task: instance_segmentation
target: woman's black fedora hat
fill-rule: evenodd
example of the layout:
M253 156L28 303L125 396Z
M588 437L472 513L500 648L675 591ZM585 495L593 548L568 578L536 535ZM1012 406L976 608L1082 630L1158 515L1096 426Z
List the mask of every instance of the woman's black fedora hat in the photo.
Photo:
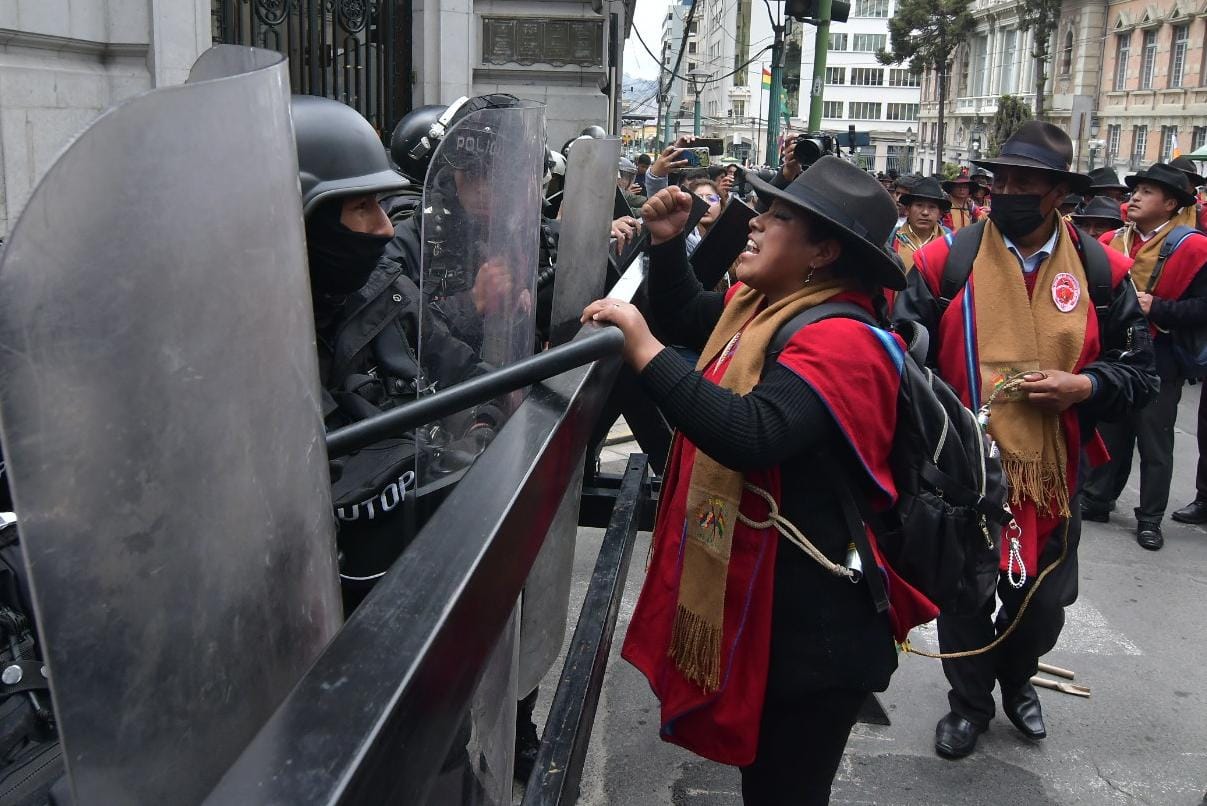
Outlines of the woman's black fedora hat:
M1129 188L1134 190L1141 181L1160 185L1172 193L1178 201L1180 207L1184 207L1194 204L1195 198L1190 186L1190 180L1186 177L1185 172L1171 165L1163 163L1156 163L1148 168L1129 176L1124 180Z
M1074 222L1099 219L1113 222L1118 227L1124 226L1119 202L1108 197L1096 196L1086 203L1080 212L1074 212L1071 216Z
M944 213L950 211L952 205L950 200L944 193L938 181L932 178L927 178L919 181L910 191L900 197L900 203L907 207L915 201L927 201L936 203Z
M827 222L851 254L847 265L868 274L873 281L891 289L900 290L905 287L906 277L903 265L885 246L897 222L897 207L892 198L875 178L859 167L833 156L823 156L785 188L778 188L752 176L747 178L763 201L780 200Z
M1017 167L1041 170L1057 176L1062 180L1068 182L1072 191L1083 192L1088 188L1090 181L1089 177L1069 170L1073 155L1072 143L1067 133L1055 125L1042 121L1032 121L1025 123L1002 145L998 158L972 161L974 165L994 171L1002 167Z

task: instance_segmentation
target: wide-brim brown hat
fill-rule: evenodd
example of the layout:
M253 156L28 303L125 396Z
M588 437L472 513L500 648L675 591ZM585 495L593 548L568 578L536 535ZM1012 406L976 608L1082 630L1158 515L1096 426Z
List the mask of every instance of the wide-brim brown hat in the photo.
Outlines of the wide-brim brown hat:
M1128 188L1134 190L1141 181L1160 185L1167 190L1173 193L1181 208L1194 204L1195 200L1189 180L1183 171L1169 164L1161 163L1156 163L1148 168L1126 177L1125 181Z
M943 191L950 193L958 185L965 185L970 187L976 184L970 176L960 176L952 180L943 181L941 186Z
M905 207L916 201L928 201L937 204L944 213L949 212L952 205L950 200L945 194L936 180L927 178L919 181L910 189L909 193L903 194L898 201Z
M1055 125L1042 121L1031 120L1025 123L1003 144L997 158L972 161L974 165L996 172L1001 167L1020 167L1044 171L1068 182L1072 191L1083 192L1090 186L1090 177L1069 170L1073 155L1072 143L1067 133Z
M1116 227L1121 227L1124 223L1119 202L1112 198L1101 196L1096 196L1083 206L1082 210L1071 215L1074 222L1079 222L1091 220L1105 220L1114 223Z
M898 219L896 203L876 179L861 168L836 157L827 155L822 157L782 190L748 174L747 179L763 201L778 199L827 222L850 253L846 265L863 273L875 283L894 290L904 289L906 281L905 270L897 257L885 246Z
M1088 191L1105 190L1113 190L1126 191L1128 188L1119 179L1117 172L1112 167L1102 167L1089 171L1088 176L1091 182Z

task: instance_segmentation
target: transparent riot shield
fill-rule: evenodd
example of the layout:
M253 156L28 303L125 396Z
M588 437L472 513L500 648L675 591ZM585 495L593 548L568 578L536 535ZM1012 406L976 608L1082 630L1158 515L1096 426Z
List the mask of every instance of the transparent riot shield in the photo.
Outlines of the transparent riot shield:
M444 357L469 349L476 356L475 373L507 365L534 352L536 273L539 249L540 187L544 154L544 106L528 104L513 108L476 110L457 121L439 143L426 176L422 213L421 302L425 309L420 319L419 357L424 373L423 394L439 390L463 381L465 361L453 363ZM417 492L455 480L486 447L522 398L516 393L428 425L417 438Z
M604 295L610 226L616 194L617 170L620 151L619 138L577 140L571 144L567 163L565 193L562 203L550 331L555 345L569 341L579 329L579 318L586 305Z
M209 80L145 93L105 113L58 158L28 201L0 265L0 430L75 804L199 803L334 634L341 619L314 336L284 59L277 53L240 49L241 76L207 69Z

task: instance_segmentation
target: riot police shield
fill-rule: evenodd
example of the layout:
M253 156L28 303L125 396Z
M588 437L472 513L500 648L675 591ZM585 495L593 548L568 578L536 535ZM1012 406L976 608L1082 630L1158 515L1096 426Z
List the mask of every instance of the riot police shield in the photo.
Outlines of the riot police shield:
M341 619L317 366L285 63L280 54L242 49L237 59L250 73L152 91L106 112L59 157L29 199L0 264L0 429L68 771L76 804L199 803L333 636Z
M535 289L539 247L540 183L544 152L543 105L523 104L508 108L486 108L470 112L452 126L435 151L425 180L421 227L420 297L425 310L420 318L419 361L426 374L420 386L422 395L454 384L464 378L437 376L442 354L453 340L470 346L484 368L500 367L532 354L535 344ZM482 452L519 401L516 395L430 424L418 436L416 479L419 491L457 476Z
M562 204L550 331L554 344L568 342L579 329L579 318L586 305L604 295L609 229L616 192L617 172L621 143L617 138L577 140L571 145L567 163L565 192Z

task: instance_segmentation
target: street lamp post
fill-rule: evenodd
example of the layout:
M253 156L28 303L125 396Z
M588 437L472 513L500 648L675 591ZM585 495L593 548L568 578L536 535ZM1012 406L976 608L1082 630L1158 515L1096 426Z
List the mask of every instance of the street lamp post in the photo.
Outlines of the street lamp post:
M690 82L695 100L694 103L694 114L693 133L696 137L701 135L701 103L700 94L704 80L708 78L710 74L705 70L697 68L688 73L688 78Z
M900 172L904 175L913 174L913 159L914 133L911 127L907 127L905 143L905 159L903 168Z

